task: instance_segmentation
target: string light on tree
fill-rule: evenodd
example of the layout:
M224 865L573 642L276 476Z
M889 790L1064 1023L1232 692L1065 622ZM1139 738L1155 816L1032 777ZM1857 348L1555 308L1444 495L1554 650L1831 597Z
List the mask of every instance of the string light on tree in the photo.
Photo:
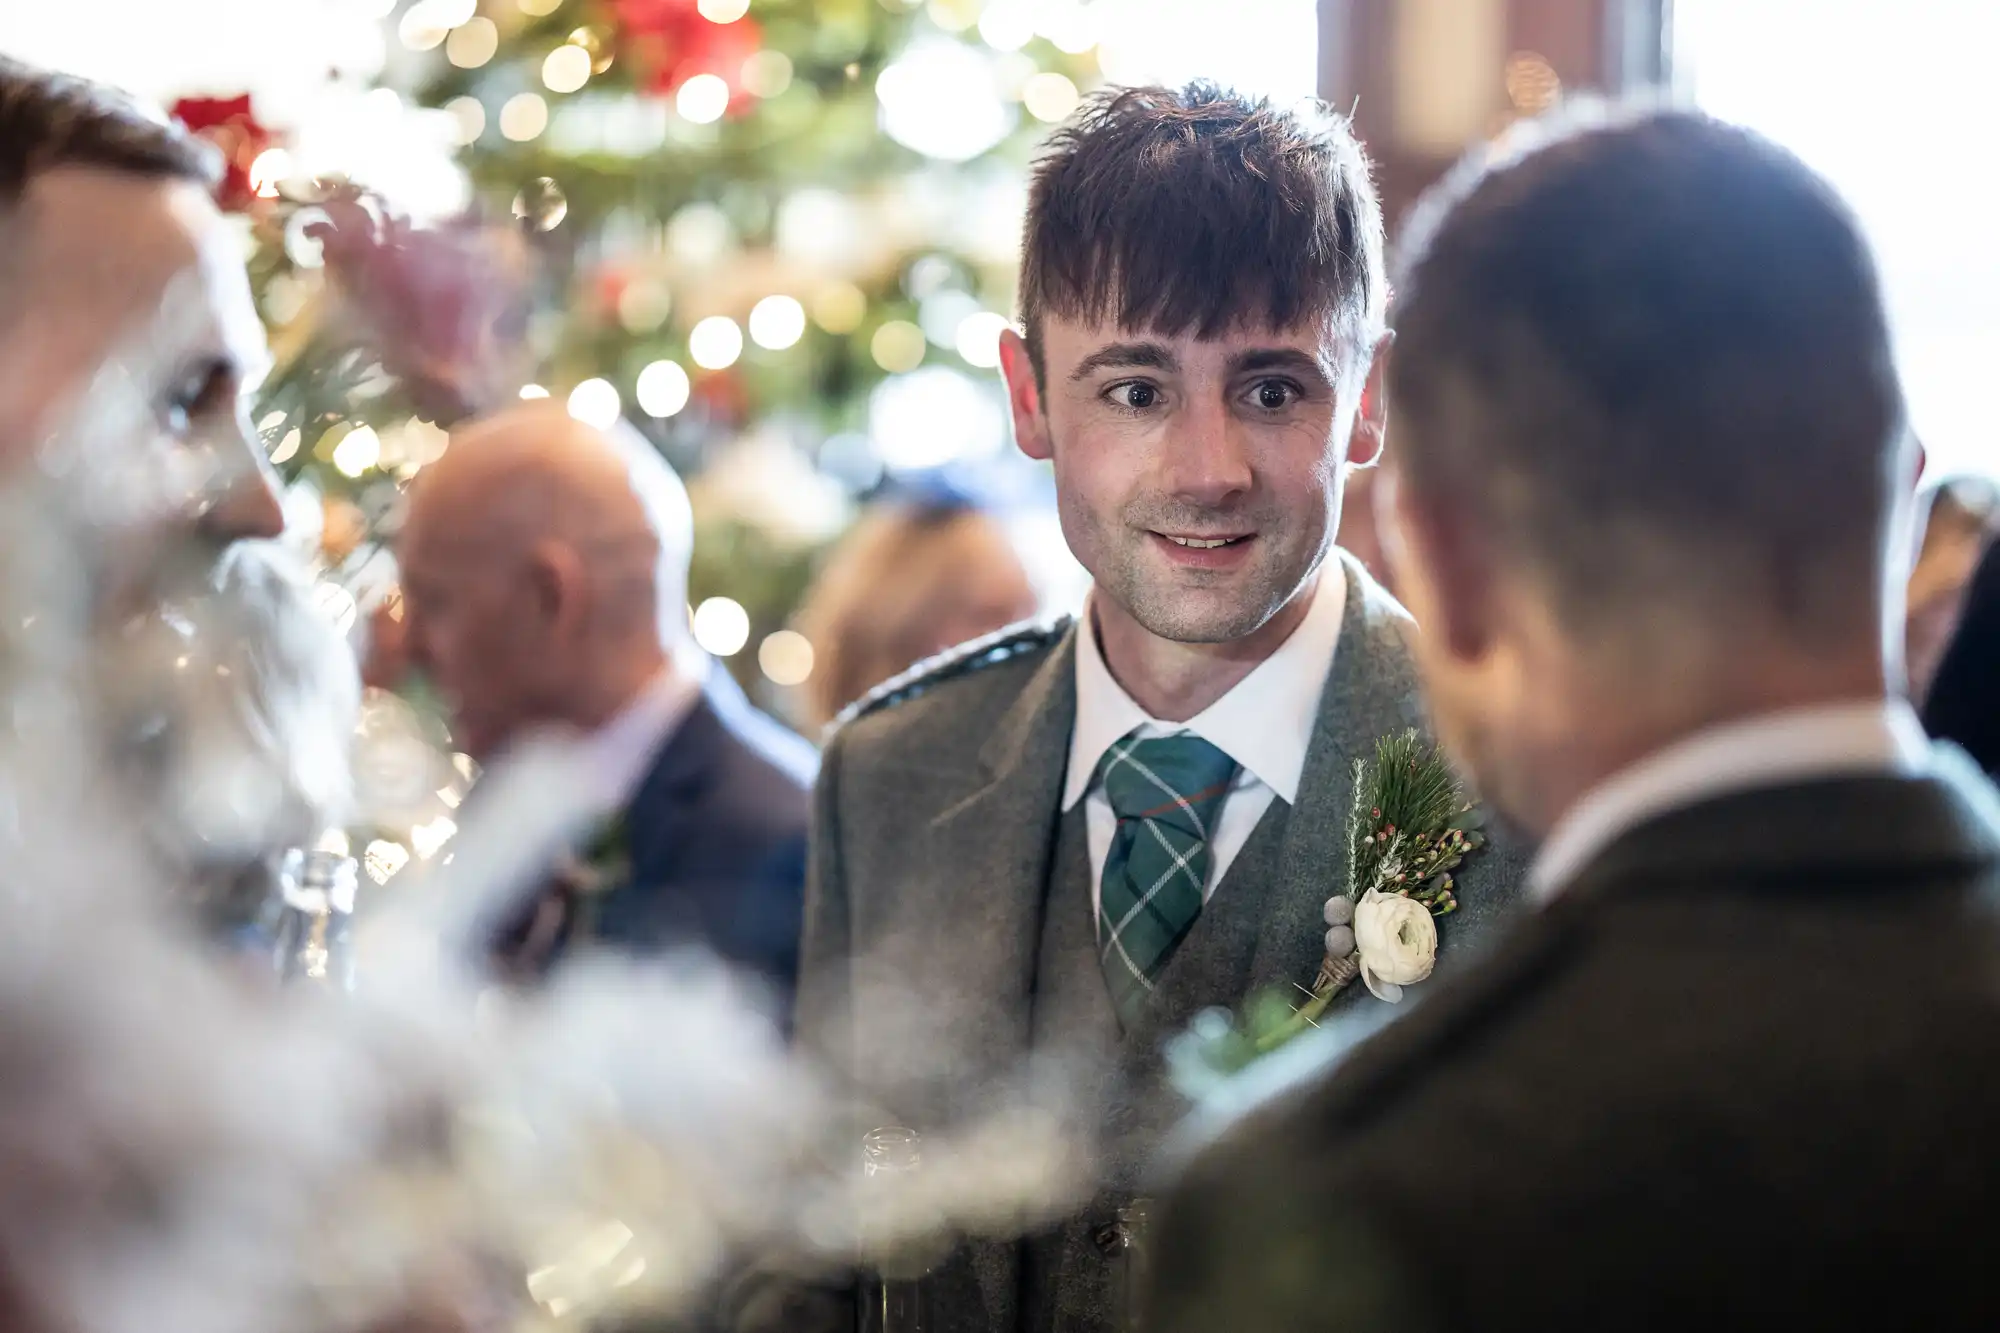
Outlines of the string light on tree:
M1066 76L1058 72L1044 71L1029 78L1023 86L1022 100L1029 113L1037 119L1047 123L1058 123L1066 119L1074 112L1080 101L1080 94L1075 84Z
M932 22L947 32L962 32L973 27L979 16L979 0L930 0L925 9Z
M753 306L748 322L750 337L758 346L774 351L787 349L795 345L805 333L806 313L800 302L788 295L779 294L766 297Z
M606 379L592 378L582 382L573 389L567 401L567 410L574 419L601 430L610 430L619 419L622 404L616 388Z
M866 315L867 303L865 294L854 284L842 281L834 283L820 290L814 297L812 310L813 320L829 333L844 335L852 332L860 326Z
M541 73L543 83L550 91L563 94L576 92L585 86L592 74L592 58L589 52L575 45L565 44L552 50L543 62Z
M432 51L444 42L450 33L450 27L437 22L430 10L421 3L405 12L398 25L398 37L404 46L413 51Z
M918 325L906 321L896 320L887 322L877 329L870 342L871 354L878 365L884 370L894 374L912 371L923 363L927 340L923 331Z
M697 8L701 16L716 24L730 24L744 17L749 9L749 0L699 0Z
M995 50L1005 52L1018 51L1035 37L1035 18L1033 8L1024 0L991 0L978 20L978 30L982 39Z
M486 129L487 114L483 103L475 96L465 95L450 100L443 109L453 117L455 124L455 139L460 146L469 146L477 142Z
M689 78L681 86L675 97L675 106L682 117L695 124L708 124L720 120L727 111L731 95L728 83L716 74L700 73Z
M1059 0L1046 6L1038 29L1056 48L1068 54L1079 55L1089 52L1097 43L1095 16L1075 0Z
M550 397L550 393L548 389L538 384L531 383L522 386L519 392L519 398L523 400L531 400L546 399Z
M503 137L516 142L531 141L543 133L548 123L548 106L542 97L533 93L521 93L510 99L501 110L499 122Z
M499 48L499 30L489 18L473 17L452 31L445 45L447 58L454 66L465 69L474 69L482 67L492 60Z
M741 651L748 642L751 627L748 613L740 603L728 597L710 597L696 607L692 619L692 631L698 645L706 652L718 658L728 658Z
M628 281L618 296L617 309L619 321L629 334L639 335L658 330L672 311L671 292L665 282L647 278Z
M875 83L882 128L892 139L925 156L948 162L966 162L998 144L1015 126L1011 110L998 96L990 60L974 47L942 35L915 39L897 60L882 70Z
M958 327L955 342L958 353L969 365L986 369L998 368L1000 362L999 344L1002 335L1010 326L1010 321L1005 316L989 311L982 311L966 317Z
M615 49L602 30L588 25L574 30L567 39L569 44L581 48L591 57L593 74L601 74L609 70L615 60Z
M689 355L699 367L710 370L723 370L734 364L742 354L744 342L742 330L732 318L716 315L701 320L690 332L688 342Z
M683 410L691 398L691 381L686 371L676 361L660 360L649 364L639 375L636 385L636 398L641 409L654 418L669 418Z
M794 74L793 62L784 52L766 49L753 54L744 61L739 75L743 88L752 95L766 99L779 96L790 87Z
M780 630L766 637L758 649L759 668L774 683L781 686L797 686L809 679L815 664L815 654L811 642L804 636L792 630Z

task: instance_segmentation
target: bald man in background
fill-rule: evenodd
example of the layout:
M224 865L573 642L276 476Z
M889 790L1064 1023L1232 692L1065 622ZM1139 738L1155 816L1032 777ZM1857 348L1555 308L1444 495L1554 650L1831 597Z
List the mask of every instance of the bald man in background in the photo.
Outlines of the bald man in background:
M585 943L641 953L697 942L767 982L787 1009L797 966L810 788L817 762L811 746L753 708L725 672L713 667L689 640L684 587L693 531L687 499L671 469L636 435L605 433L572 419L560 406L539 402L510 406L455 431L448 452L418 479L400 546L409 662L429 675L449 703L457 744L485 765L530 733L567 732L584 748L602 821L594 842L630 866L612 885L586 892L559 875L495 941L495 961L505 973L534 976Z

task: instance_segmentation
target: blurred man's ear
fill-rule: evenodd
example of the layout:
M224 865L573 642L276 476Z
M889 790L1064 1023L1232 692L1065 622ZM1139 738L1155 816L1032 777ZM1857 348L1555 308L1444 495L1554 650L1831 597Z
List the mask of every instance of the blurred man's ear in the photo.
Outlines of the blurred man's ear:
M1498 636L1498 590L1490 544L1479 535L1478 525L1453 506L1416 490L1393 464L1384 467L1373 488L1380 539L1400 596L1417 620L1421 631L1453 658L1467 662L1479 661L1491 651Z
M1392 335L1385 333L1375 346L1363 385L1361 398L1347 445L1346 459L1351 467L1370 467L1380 462L1385 448L1388 410L1385 383L1386 366L1391 352Z
M1001 367L1007 388L1017 447L1029 458L1044 462L1052 456L1052 444L1043 407L1041 390L1026 342L1019 332L1011 328L1003 332L1000 343Z
M534 631L549 640L558 641L574 637L589 615L588 601L590 593L582 560L574 549L563 543L542 541L531 549L524 564L526 596L523 614L529 617Z

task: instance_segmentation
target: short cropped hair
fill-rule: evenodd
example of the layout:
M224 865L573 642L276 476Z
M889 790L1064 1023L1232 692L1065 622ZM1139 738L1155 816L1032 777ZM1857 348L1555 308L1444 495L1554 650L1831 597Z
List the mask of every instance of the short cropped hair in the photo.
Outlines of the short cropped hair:
M1828 185L1791 154L1749 131L1685 110L1585 111L1535 125L1457 168L1418 205L1403 244L1389 381L1397 458L1415 493L1443 495L1482 526L1506 559L1528 564L1573 632L1605 627L1642 605L1704 610L1716 626L1758 623L1817 642L1845 641L1878 622L1906 421L1876 267L1853 216Z
M150 177L185 179L211 187L220 178L222 163L217 151L184 129L149 112L123 92L76 77L40 69L0 55L0 210L16 203L37 176L62 166L94 166Z
M1152 87L1107 90L1088 98L1077 117L1051 137L1034 171L1024 236L1020 310L1026 341L1038 376L1045 372L1040 334L1043 317L1112 318L1124 328L1213 337L1235 327L1286 328L1312 316L1325 316L1359 354L1380 336L1386 297L1381 211L1367 162L1346 121L1315 102L1284 110L1199 81L1180 90Z

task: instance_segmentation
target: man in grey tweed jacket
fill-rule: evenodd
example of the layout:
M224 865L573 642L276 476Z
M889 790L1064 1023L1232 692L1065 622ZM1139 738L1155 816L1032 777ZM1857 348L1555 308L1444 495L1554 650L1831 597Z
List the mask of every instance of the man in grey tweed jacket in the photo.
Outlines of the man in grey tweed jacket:
M1264 985L1311 982L1323 954L1325 900L1341 889L1353 766L1384 736L1421 723L1404 612L1351 560L1331 553L1345 471L1380 454L1383 280L1379 212L1359 149L1337 117L1269 108L1198 86L1104 94L1055 139L1034 178L1023 279L1023 337L1008 334L1001 349L1020 447L1053 465L1066 539L1096 582L1084 619L1009 632L926 665L867 699L829 740L818 790L798 1010L800 1038L845 1074L888 1122L931 1133L975 1118L1028 1079L1068 1095L1072 1129L1095 1149L1085 1203L1061 1223L1028 1236L964 1241L931 1278L937 1330L1094 1332L1118 1327L1132 1204L1153 1149L1186 1108L1163 1084L1159 1046L1208 1006L1233 1005ZM1503 913L1517 879L1504 851L1488 849L1460 877L1463 909L1443 922L1439 969L1449 972ZM1342 1009L1390 1008L1354 986Z

